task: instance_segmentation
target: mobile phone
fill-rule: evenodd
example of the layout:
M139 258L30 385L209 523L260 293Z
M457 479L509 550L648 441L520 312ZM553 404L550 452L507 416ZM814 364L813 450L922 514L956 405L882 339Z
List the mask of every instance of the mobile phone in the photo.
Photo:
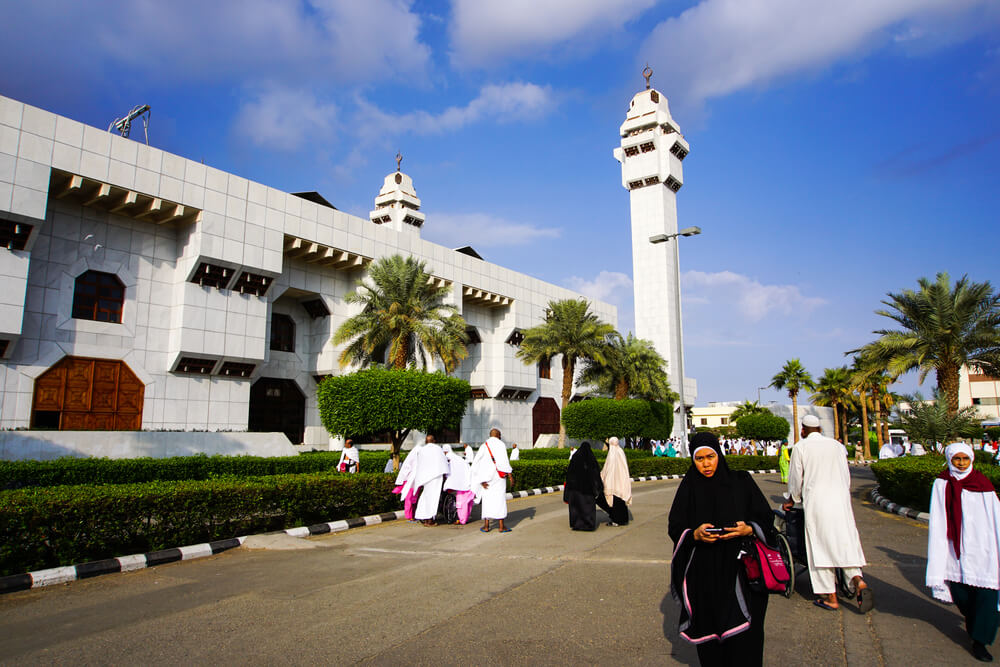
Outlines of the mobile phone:
M729 529L723 528L707 528L703 530L708 534L715 535L723 535L727 533Z

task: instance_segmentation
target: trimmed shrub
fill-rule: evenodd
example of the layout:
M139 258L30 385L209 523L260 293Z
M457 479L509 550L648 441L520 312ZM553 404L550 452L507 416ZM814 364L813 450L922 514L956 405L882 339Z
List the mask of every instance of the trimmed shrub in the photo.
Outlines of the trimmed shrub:
M47 461L0 461L0 491L27 487L87 484L127 484L160 481L204 480L222 477L256 477L273 475L333 472L340 457L340 452L313 452L306 456L300 455L285 457L216 456L197 455L184 457L119 459L66 457ZM390 455L387 451L361 451L359 472L381 473Z
M393 451L399 452L402 443L411 430L426 432L459 426L466 410L471 388L467 381L451 377L439 372L427 372L413 369L401 370L373 367L350 374L326 378L317 388L317 400L322 423L330 434L344 436L370 433L391 432Z
M570 449L566 448L561 449L557 448L546 448L526 449L522 450L519 448L521 460L568 460ZM654 458L652 452L648 450L634 449L623 449L627 459L631 460L635 458ZM606 452L599 449L604 444L596 441L591 443L596 458L600 461L606 457Z
M665 439L670 437L673 421L672 406L668 403L662 403L637 399L618 400L602 398L595 398L568 404L562 414L562 422L565 426L567 435L571 438L604 440L613 436L631 438L644 438Z
M754 440L781 440L787 438L789 433L789 423L786 419L769 412L749 414L739 418L736 423L736 429L742 437Z
M908 456L874 462L871 467L879 483L879 493L896 503L920 511L928 511L933 481L944 468L945 462L943 455L929 454L922 456ZM983 452L977 451L974 467L988 477L996 489L1000 479L1000 469L987 462Z
M317 474L118 485L30 488L0 493L0 575L4 575L134 553L139 553L344 518L393 511L399 506L398 496L391 494L394 479L384 474Z

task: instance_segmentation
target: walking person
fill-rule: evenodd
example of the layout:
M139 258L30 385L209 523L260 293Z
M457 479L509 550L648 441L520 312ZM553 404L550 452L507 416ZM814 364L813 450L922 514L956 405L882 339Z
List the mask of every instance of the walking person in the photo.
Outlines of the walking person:
M449 499L445 504L446 510L444 514L446 523L466 524L470 515L475 494L472 489L471 465L461 456L453 452L448 444L442 446L448 459L450 470L443 487L444 493ZM454 517L450 514L453 507Z
M930 510L926 583L936 599L946 602L954 602L965 619L967 631L972 642L971 651L975 659L989 663L994 659L986 647L994 641L1000 621L998 610L998 590L1000 586L1000 502L989 479L980 472L973 469L974 450L966 443L952 443L945 450L947 466L933 483Z
M696 645L700 664L704 666L763 665L764 624L769 594L750 589L739 556L745 539L755 533L769 541L773 539L773 514L765 497L747 471L730 471L716 435L704 431L691 437L692 462L677 490L668 518L668 532L675 545L671 569L671 593L680 606L680 637Z
M445 453L437 443L433 435L427 435L424 445L417 450L417 455L414 485L420 489L419 495L413 517L427 527L436 525L435 517L438 513L444 476L449 473L450 468Z
M836 590L836 569L841 568L860 610L864 614L873 608L873 596L863 578L861 569L866 563L855 521L850 494L850 473L846 457L846 449L840 442L822 435L819 420L815 415L807 415L802 419L801 440L792 448L786 502L781 507L786 511L791 510L795 502L802 502L804 508L807 561L816 606L831 611L839 608Z
M500 430L493 428L490 432L490 437L478 450L472 466L472 476L473 488L477 494L477 501L482 503L482 516L484 523L480 532L490 532L490 519L497 520L500 533L510 532L510 528L505 527L504 520L507 515L506 492L507 478L512 471L508 458L506 447L502 440Z
M570 460L567 470L563 498L568 507L570 528L574 530L591 531L596 530L596 512L597 498L603 494L603 486L600 469L589 442L583 442Z
M358 449L354 447L352 439L347 439L342 450L340 458L338 462L337 468L340 472L357 473L359 468L360 459Z
M628 507L632 502L631 481L626 457L617 437L611 437L608 441L608 454L600 476L603 483L603 494L598 494L597 504L609 515L609 526L623 526L629 523L629 512Z

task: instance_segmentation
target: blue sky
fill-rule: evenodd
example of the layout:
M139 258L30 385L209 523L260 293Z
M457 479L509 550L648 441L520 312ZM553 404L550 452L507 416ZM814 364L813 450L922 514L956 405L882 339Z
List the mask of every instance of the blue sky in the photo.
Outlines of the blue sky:
M699 382L699 401L753 399L787 359L797 357L815 376L846 361L843 353L866 342L885 321L873 314L881 299L940 271L998 284L996 240L1000 192L1000 4L990 0L711 0L676 2L645 0L508 0L504 2L373 0L99 2L38 0L4 6L5 38L0 44L0 93L103 128L136 104L151 104L150 144L288 191L318 190L340 209L365 217L398 149L427 213L424 237L451 247L472 244L486 259L617 304L621 331L633 326L628 196L612 153L628 102L644 85L639 72L646 63L692 148L677 204L680 226L699 225L704 234L682 241L686 371ZM896 390L913 390L916 378L904 377ZM762 400L779 399L777 391L763 389Z

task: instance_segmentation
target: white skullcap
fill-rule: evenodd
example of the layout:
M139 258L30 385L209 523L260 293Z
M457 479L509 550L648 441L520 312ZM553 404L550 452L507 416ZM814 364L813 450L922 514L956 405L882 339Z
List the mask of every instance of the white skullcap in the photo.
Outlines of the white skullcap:
M820 427L820 420L814 415L807 415L803 417L801 422L803 427L807 427L814 428Z

